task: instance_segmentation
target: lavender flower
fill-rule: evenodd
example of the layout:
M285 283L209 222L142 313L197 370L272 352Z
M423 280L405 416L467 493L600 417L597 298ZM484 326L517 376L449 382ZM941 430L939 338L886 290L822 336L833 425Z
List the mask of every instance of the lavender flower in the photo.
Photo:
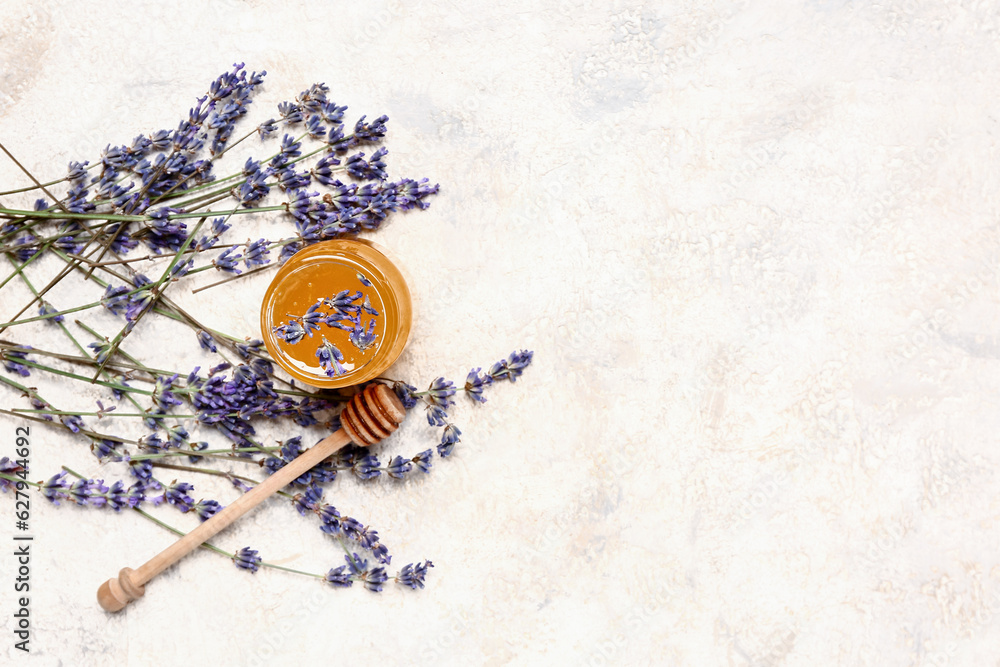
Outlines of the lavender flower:
M437 193L439 189L438 185L428 185L428 179L424 179L417 181L410 179L404 179L397 183L394 187L396 203L400 210L409 210L415 207L422 209L427 209L430 204L423 200L429 196Z
M259 339L251 339L247 338L244 343L235 343L235 347L238 354L245 360L250 358L251 354L260 354L260 350L264 345L263 341Z
M65 427L74 433L78 433L86 427L81 417L74 415L60 415L60 420Z
M116 441L107 439L103 439L99 441L92 443L91 448L92 453L99 459L102 459L113 455L118 456L120 455L116 447L123 443Z
M423 473L429 473L430 469L432 466L432 449L428 449L411 458L411 460Z
M278 112L284 120L286 124L291 125L296 124L302 121L304 117L301 108L290 102L283 102L278 105Z
M217 347L213 338L209 333L203 330L198 330L197 335L200 347L208 352L217 353Z
M417 389L416 387L403 382L398 381L393 383L393 389L402 402L406 409L410 409L416 406L418 400L416 396Z
M376 324L375 319L370 319L366 330L359 324L354 327L351 331L349 338L351 342L359 351L363 352L374 345L377 336L374 332Z
M301 143L296 140L292 135L285 134L282 140L279 153L271 160L271 166L276 169L280 168L288 163L291 159L301 155Z
M164 500L170 504L178 507L184 512L189 511L195 503L194 499L187 493L194 489L193 485L185 482L179 482L175 481L165 488L162 496L158 499L154 500L154 504L158 504Z
M90 505L96 507L104 506L108 501L105 494L109 491L108 487L103 485L103 480L85 479L77 479L69 488L66 497L73 502L80 505Z
M19 375L22 377L28 377L30 374L29 368L20 362L24 362L31 361L26 357L27 352L12 350L3 350L0 354L3 358L3 363L4 369L11 373Z
M305 516L307 512L316 510L322 497L322 490L317 486L313 485L309 485L303 493L296 494L293 498L293 503L300 515Z
M25 469L21 466L4 455L0 460L0 473L13 476ZM0 491L6 493L8 489L16 489L16 482L2 477L0 477Z
M449 423L445 427L442 437L441 442L437 447L438 454L443 458L451 455L455 446L460 440L461 431L455 426Z
M362 573L361 577L366 589L372 592L380 592L383 590L382 585L388 578L383 567L377 567Z
M331 155L324 155L309 172L315 180L323 185L330 186L334 185L338 181L333 177L334 169L331 168L340 165L342 161Z
M126 320L133 322L137 320L145 310L152 302L155 296L153 283L145 276L137 273L133 276L132 281L136 291L129 295L129 300L125 315Z
M287 325L276 326L272 330L277 337L290 344L297 344L306 334L306 330L296 321L290 320Z
M379 469L379 460L375 455L369 454L355 462L352 468L352 472L363 480L368 480L380 476L381 472Z
M261 139L266 139L278 130L275 119L270 119L257 126L257 131Z
M404 477L412 468L412 462L404 459L400 456L395 456L389 463L386 471L391 477L399 479Z
M342 363L344 359L343 354L323 336L322 341L316 352L316 356L319 360L320 365L324 370L328 376L332 377L343 374L347 372Z
M202 451L209 448L209 442L202 441L197 443L190 443L189 447L193 451ZM204 458L193 454L188 456L188 461L191 463L197 463Z
M353 302L359 299L364 295L359 291L353 293L349 290L344 290L337 293L328 299L324 299L322 303L327 307L333 309L344 318L348 318L360 312L360 306L354 304Z
M325 578L327 582L334 586L345 587L350 587L353 583L350 572L345 572L346 566L341 566L336 568L332 568L327 574Z
M522 374L524 369L530 364L533 358L533 351L522 350L512 352L508 359L496 362L489 370L488 373L494 380L509 379L513 383Z
M109 284L101 301L102 305L111 312L117 315L123 314L128 306L129 298L128 294L130 290L124 286L114 287Z
M363 142L374 142L379 140L385 136L386 130L385 124L389 120L387 115L382 115L370 123L364 123L366 116L362 116L356 123L354 133L358 141Z
M182 511L194 511L202 522L204 522L223 508L216 500L200 500Z
M487 374L480 375L481 368L478 367L471 370L468 375L465 383L464 390L469 396L482 403L485 403L487 399L482 395L485 387L493 383L493 378Z
M239 246L234 245L219 255L212 263L218 270L229 272L239 275L243 272L238 268L238 261L244 256L240 253L232 254Z
M152 477L152 464L147 460L131 460L129 463L129 470L132 475L142 481L149 481Z
M434 426L443 426L446 424L448 416L446 411L438 405L428 405L426 411L426 415L429 425Z
M318 310L323 302L319 301L308 308L306 313L301 317L301 321L307 335L312 338L312 330L319 330L319 325L325 318L324 314Z
M345 555L348 570L354 575L360 575L364 573L368 570L368 564L366 560L360 558L360 556L356 553L349 555Z
M56 505L60 505L59 500L68 498L66 491L70 486L64 479L67 473L65 471L61 471L45 482L40 488L42 495Z
M301 220L306 219L308 214L313 206L312 198L318 196L319 192L306 192L302 190L289 191L289 201L284 205L291 215Z
M252 243L249 239L246 244L246 252L244 259L246 265L248 269L253 267L266 265L269 261L268 259L270 252L268 248L266 239L262 238Z
M67 177L73 187L81 185L87 176L87 167L89 162L86 161L82 162L70 161L68 167Z
M123 482L115 481L110 488L105 491L105 496L106 505L116 512L120 512L122 509L135 507L139 505L144 498L141 491L137 494L133 495L126 491Z
M425 393L429 402L433 405L445 409L454 404L451 398L456 392L453 382L446 380L442 377L437 377L430 385L428 389Z
M396 583L407 586L414 590L418 588L424 588L424 582L428 568L433 567L433 563L428 559L422 563L415 564L408 564L402 568L395 578Z
M233 557L233 561L236 566L240 568L250 570L253 574L258 570L262 560L258 555L258 551L245 547L235 553Z

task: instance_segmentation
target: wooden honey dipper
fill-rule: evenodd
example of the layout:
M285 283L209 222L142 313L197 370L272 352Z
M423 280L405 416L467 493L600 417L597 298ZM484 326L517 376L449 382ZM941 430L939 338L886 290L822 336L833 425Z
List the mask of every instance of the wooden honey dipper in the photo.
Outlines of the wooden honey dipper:
M351 442L364 447L375 444L395 431L405 416L405 408L394 392L385 384L372 384L351 399L341 413L341 428L300 455L169 547L137 569L123 568L118 575L101 585L97 593L98 602L103 609L110 612L120 611L130 602L144 595L146 583L194 550L273 494Z

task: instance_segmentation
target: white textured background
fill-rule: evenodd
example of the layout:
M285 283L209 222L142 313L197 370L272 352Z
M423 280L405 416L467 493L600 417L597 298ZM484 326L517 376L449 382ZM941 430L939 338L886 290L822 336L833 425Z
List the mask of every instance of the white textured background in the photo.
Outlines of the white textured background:
M210 80L236 60L269 74L248 123L274 115L274 105L319 80L355 115L388 113L390 176L427 176L442 186L429 211L397 217L374 238L397 253L409 271L419 311L413 342L391 374L422 386L441 373L456 380L521 346L536 350L536 361L518 384L495 387L486 406L461 404L462 445L427 478L401 484L336 481L326 499L377 528L399 564L430 557L436 564L424 592L339 590L275 571L250 575L211 553L197 553L147 587L147 597L117 617L103 614L93 600L97 586L124 565L138 566L173 538L134 515L34 504L33 664L290 664L349 660L382 664L1000 665L1000 490L997 485L1000 373L997 211L1000 9L979 1L574 3L476 2L445 10L434 4L289 2L57 3L0 1L0 138L40 178L60 177L69 159L95 159L101 148L177 122ZM275 501L214 540L226 549L252 545L267 559L323 572L341 557L312 523ZM218 328L252 335L266 276L179 299ZM99 468L81 440L35 428L32 479L46 477L64 464L111 479L122 470ZM184 368L212 363L187 334L145 323L128 350ZM13 559L0 557L0 650L15 665L30 660L12 649ZM381 451L411 455L434 443L417 417ZM0 190L27 183L11 163L0 159ZM24 295L14 283L0 294L0 311L17 309ZM9 453L16 421L0 418L0 453ZM195 478L199 491L230 502L232 492ZM14 535L12 509L0 512L0 540ZM37 344L63 344L39 326ZM66 384L52 395L81 401ZM191 517L160 513L179 525ZM0 401L24 405L9 391Z

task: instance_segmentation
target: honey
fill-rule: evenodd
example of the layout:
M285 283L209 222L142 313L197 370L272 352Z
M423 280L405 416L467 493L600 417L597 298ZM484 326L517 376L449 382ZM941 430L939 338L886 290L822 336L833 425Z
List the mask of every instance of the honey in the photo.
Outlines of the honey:
M380 248L371 242L353 239L338 239L312 245L297 253L282 266L266 292L261 310L261 326L264 342L274 361L296 379L316 387L343 387L361 383L376 377L394 362L404 347L410 331L412 315L409 291L401 273ZM304 326L310 333L300 336L281 336L288 328L301 326L303 316L317 303L312 326ZM322 347L333 352L333 362L327 358L326 369L316 353ZM323 322L325 318L339 322L342 328ZM343 313L335 306L347 303L347 313Z

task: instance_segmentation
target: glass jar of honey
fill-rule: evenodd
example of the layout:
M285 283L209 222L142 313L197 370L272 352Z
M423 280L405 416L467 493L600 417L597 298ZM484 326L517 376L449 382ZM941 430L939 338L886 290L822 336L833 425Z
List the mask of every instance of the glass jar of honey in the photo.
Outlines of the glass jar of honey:
M266 348L275 362L297 380L312 386L330 388L356 385L377 377L397 359L408 339L412 322L411 297L403 275L383 249L367 240L335 239L308 246L294 255L282 266L266 291L261 310L261 331Z

